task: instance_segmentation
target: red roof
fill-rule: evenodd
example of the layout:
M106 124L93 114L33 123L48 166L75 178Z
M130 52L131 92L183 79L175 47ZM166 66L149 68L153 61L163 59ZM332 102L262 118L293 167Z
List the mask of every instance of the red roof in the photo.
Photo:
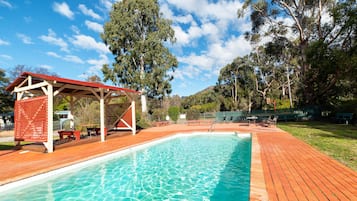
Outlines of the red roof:
M108 89L114 91L119 91L133 93L141 93L137 91L129 89L106 85L99 83L82 81L64 78L42 74L33 73L29 72L23 72L19 77L6 88L7 91L11 91L18 85L24 81L28 76L32 76L33 78L32 79L34 83L46 80L47 81L54 81L58 83L61 83L74 85L87 87L96 88Z

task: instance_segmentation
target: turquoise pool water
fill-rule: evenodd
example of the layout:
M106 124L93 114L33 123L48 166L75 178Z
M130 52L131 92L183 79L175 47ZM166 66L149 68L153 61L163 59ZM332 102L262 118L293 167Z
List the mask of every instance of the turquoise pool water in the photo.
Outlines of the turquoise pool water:
M49 176L46 180L38 181L1 192L0 200L141 200L236 200L249 200L250 173L251 141L250 137L241 138L236 135L228 135L224 134L214 135L207 135L179 136L169 140L122 154L112 156L104 160L71 170Z

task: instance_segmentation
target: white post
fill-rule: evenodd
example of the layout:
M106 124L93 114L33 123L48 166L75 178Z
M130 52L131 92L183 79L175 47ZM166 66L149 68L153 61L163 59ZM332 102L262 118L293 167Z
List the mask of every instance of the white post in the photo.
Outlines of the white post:
M136 120L135 105L135 101L133 101L131 102L132 116L132 134L135 135L136 133Z
M48 123L47 128L48 134L46 146L48 153L52 153L53 151L53 87L50 83L47 88L48 104L48 109L47 107L48 113Z
M105 126L105 120L104 103L104 94L103 89L100 89L100 126L101 138L101 142L104 142L105 140L105 133L104 135L105 128L104 130Z
M145 96L144 91L143 89L141 96L142 111L144 113L148 112L147 111L147 107L146 94Z

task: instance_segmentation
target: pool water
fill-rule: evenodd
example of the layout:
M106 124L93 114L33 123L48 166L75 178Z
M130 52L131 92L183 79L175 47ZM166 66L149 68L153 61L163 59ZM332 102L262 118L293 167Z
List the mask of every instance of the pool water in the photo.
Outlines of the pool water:
M101 161L95 164L58 174L40 182L39 181L2 192L1 200L141 200L236 200L249 200L251 145L251 137L240 138L236 135L213 135L195 135L191 136L181 135L149 147L147 146L143 148Z

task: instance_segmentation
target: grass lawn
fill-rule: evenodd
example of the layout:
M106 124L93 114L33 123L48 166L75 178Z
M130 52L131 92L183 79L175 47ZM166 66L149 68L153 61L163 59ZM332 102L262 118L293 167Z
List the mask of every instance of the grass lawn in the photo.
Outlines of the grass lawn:
M0 142L0 150L10 150L15 148L15 143L13 142Z
M357 171L357 127L351 125L335 124L320 122L280 122L276 125L280 128L290 133L294 136L302 140L324 153L330 156L344 164L349 167Z

